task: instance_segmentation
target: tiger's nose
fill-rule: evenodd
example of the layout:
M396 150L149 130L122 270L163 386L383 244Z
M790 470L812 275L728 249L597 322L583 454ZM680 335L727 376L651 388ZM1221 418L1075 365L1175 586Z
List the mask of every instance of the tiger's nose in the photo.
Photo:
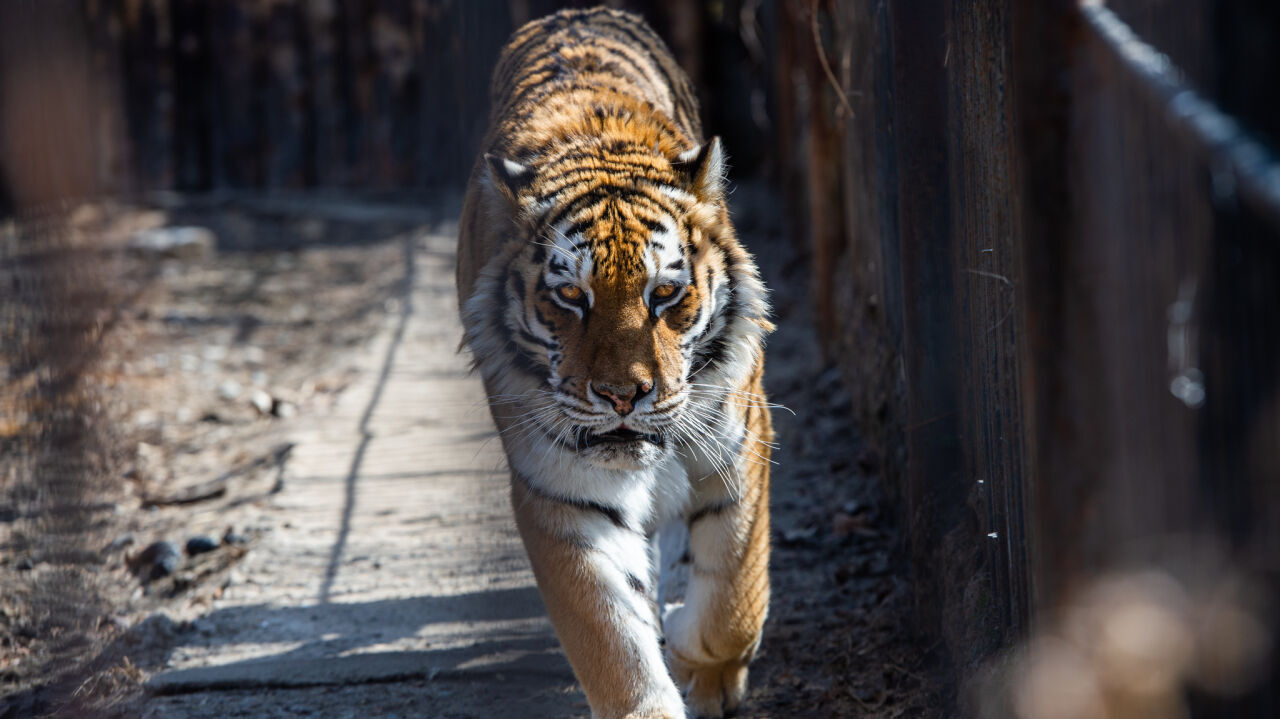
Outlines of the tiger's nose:
M635 385L623 385L595 382L590 383L593 392L610 402L617 413L622 416L626 416L633 411L635 403L653 390L652 382L646 380Z

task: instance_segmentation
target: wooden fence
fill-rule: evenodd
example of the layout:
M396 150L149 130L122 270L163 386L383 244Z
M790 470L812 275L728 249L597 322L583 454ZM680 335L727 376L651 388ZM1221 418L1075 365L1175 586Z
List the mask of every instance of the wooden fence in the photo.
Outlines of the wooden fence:
M42 7L19 3L5 10L12 28L44 22L67 41L80 40L80 70L92 77L91 89L77 99L77 109L91 119L92 134L81 140L80 154L93 158L94 178L100 191L347 188L365 191L458 187L466 180L487 121L489 77L500 50L515 26L564 6L597 3L538 0L227 0L53 0ZM713 119L737 149L734 166L749 172L769 154L767 127L759 123L767 103L764 38L745 43L736 32L740 13L706 12L695 3L643 0L625 4L645 14L662 32L697 83ZM29 45L19 31L0 30L0 43ZM7 193L0 177L0 208Z
M1264 145L1280 136L1280 12L1273 3L1133 0L1098 3L978 1L936 3L783 3L782 31L795 33L780 66L797 65L817 108L795 109L792 164L788 171L807 191L818 305L856 397L860 420L881 454L909 524L922 618L941 629L961 680L1075 599L1101 573L1170 552L1178 535L1228 543L1225 561L1276 590L1280 567L1280 165ZM1276 680L1252 693L1229 700L1194 698L1196 716L1274 716ZM837 77L798 39L809 32L814 6L827 30L824 52Z

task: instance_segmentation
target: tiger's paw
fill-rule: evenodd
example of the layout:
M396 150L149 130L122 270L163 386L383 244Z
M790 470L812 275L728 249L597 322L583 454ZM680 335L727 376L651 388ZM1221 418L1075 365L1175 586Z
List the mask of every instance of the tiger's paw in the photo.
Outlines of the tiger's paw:
M682 689L691 719L716 719L735 715L746 693L748 671L747 662L736 660L710 665L697 665L686 662L673 654L669 654L668 661L675 683Z

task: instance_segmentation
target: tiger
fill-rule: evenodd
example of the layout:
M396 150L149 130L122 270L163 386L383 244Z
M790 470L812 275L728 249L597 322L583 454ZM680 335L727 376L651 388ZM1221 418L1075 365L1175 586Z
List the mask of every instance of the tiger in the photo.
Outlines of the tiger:
M769 602L769 474L773 429L763 387L764 339L772 329L768 297L753 258L737 240L726 202L726 156L718 136L704 141L694 88L663 42L640 16L612 9L563 10L518 28L502 50L493 74L489 126L470 177L459 223L456 277L464 340L484 385L510 471L510 502L548 616L595 719L717 717L737 711L746 694L748 666L758 651ZM684 531L682 563L687 580L683 601L659 607L655 533Z

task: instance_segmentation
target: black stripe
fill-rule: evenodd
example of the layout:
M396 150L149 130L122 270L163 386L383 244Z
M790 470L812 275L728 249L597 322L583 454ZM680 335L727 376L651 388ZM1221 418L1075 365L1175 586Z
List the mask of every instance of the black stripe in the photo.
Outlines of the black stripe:
M623 53L604 45L596 45L599 61L589 65L589 71L605 74L612 74L623 79L629 80L640 86L648 85L645 70L636 61ZM631 68L630 73L624 65Z
M513 327L507 322L507 317L511 294L508 290L509 286L515 284L518 290L521 279L514 270L509 270L503 290L499 294L498 301L494 303L494 315L492 320L495 332L502 332L507 339L506 345L512 354L513 363L516 368L535 377L545 377L548 368L542 365L537 358L529 354L527 350L516 342L511 335L516 332L528 334L523 328ZM530 339L537 340L530 335Z
M667 49L661 44L661 40L654 35L642 39L636 32L638 28L633 24L616 21L614 22L604 22L605 25L622 33L637 46L644 49L649 55L656 71L661 75L665 84L664 89L670 91L674 97L682 95L671 74L661 61L663 51ZM682 96L677 100L684 100ZM670 55L668 50L665 55Z
M565 232L566 237L571 236L576 234L580 234L593 225L595 221L589 220L581 220L572 224Z
M534 308L535 317L545 330L546 328L551 335L556 334L551 329L553 325L544 315L540 307L536 306ZM556 349L556 346L549 346L548 349Z
M559 172L553 176L555 183L542 186L538 201L543 201L556 197L572 187L584 184L583 180L589 180L602 174L624 177L629 180L643 180L653 184L658 188L655 192L659 194L669 178L661 169L650 164L611 157L605 157L594 151L579 153L582 157L566 157L546 162L547 173ZM574 165L589 160L593 163L589 166L581 167ZM557 169L569 164L569 169Z
M511 67L506 69L503 74L501 87L506 90L515 80L514 74L525 72L535 67L549 57L559 52L560 48L554 45L549 47L544 45L540 48L528 47L518 56L513 53L510 57ZM540 39L544 41L549 39L544 35Z
M658 162L659 158L650 151L638 147L632 152L601 147L597 143L585 146L579 145L570 146L566 152L545 158L545 167L544 176L559 179L576 169L592 172L608 171L629 172L636 176L641 176L656 183L663 183L671 178L670 172L665 172ZM579 167L585 160L595 163L589 167ZM554 168L565 168L557 174L553 174Z
M706 291L711 302L714 303L715 299L715 287L714 283L715 273L714 268L708 267L706 278ZM697 337L690 342L691 345L701 343L716 323L717 315L713 315ZM701 305L696 319L700 321L702 310ZM699 285L698 289L702 290ZM697 321L693 323L696 325Z
M578 194L558 202L560 211L554 216L555 221L545 221L544 225L553 226L564 216L564 209L599 187L624 187L632 191L627 201L667 216L678 217L683 211L680 204L660 191L664 184L662 171L646 166L626 164L626 162L611 162L588 152L583 159L593 159L597 162L605 162L603 168L586 168L565 170L557 178L567 178L552 187L544 188L539 194L539 201L544 202L576 188L589 187ZM578 181L580 177L595 179L603 171L606 180L590 184ZM649 185L636 187L636 179Z
M690 528L699 521L709 516L717 515L737 505L736 500L724 500L709 505L705 505L691 514L687 520L687 524Z
M709 345L695 355L692 364L700 368L699 373L704 372L709 369L714 369L722 363L730 348L730 344L723 331L711 341Z
M555 349L555 345L539 338L530 333L529 331L522 329L519 332L520 337L525 341L531 344L537 345L549 350Z
M639 218L640 223L646 227L650 232L657 232L665 230L665 225L658 221L645 218Z
M514 109L518 107L536 105L539 101L548 96L571 91L576 88L571 86L567 88L560 83L550 82L559 73L540 69L521 77L519 81L533 80L517 93L510 94L495 117L503 118L511 116ZM549 77L534 77L538 75L549 75ZM585 86L578 89L590 89Z
M628 573L627 576L627 582L631 588L642 595L647 597L648 594L647 589L643 581L634 574Z
M540 363L522 347L513 341L508 340L508 347L512 354L512 360L515 367L520 370L534 377L545 378L548 369Z
M539 43L548 40L549 31L545 19L535 28L530 28L528 34L518 42L510 42L505 50L505 61L497 70L493 84L495 89L504 90L508 88L513 78L513 74L526 66L525 60L531 52L535 52ZM515 33L519 33L521 29L517 29Z
M545 157L547 166L577 163L589 159L647 169L660 169L656 162L659 158L648 149L633 143L629 143L625 146L634 148L634 152L625 152L617 151L611 156L602 155L605 149L596 145L583 146L579 144L568 145L562 153Z
M606 200L613 199L624 201L628 201L637 196L643 196L640 191L630 186L607 183L600 183L559 208L554 215L544 223L549 226L555 226L562 218L571 213L584 210Z
M625 522L622 511L618 508L588 500L563 496L548 492L537 487L525 477L517 473L516 477L523 483L530 493L544 500L567 505L576 509L597 513L603 515L616 527L633 533L641 534Z
M512 338L511 333L515 330L507 322L507 312L510 302L509 293L503 289L494 303L493 314L490 321L492 325L492 331L500 334L506 337L506 349L512 354L512 362L515 368L535 377L545 377L546 368L541 366L536 359L531 356ZM513 274L508 276L508 282L512 279Z
M703 307L700 305L697 309L695 315L689 323L687 327L695 327L700 321L703 311ZM686 350L688 349L698 342L701 338L701 333L700 336L689 341L681 344L681 349ZM705 327L703 334L705 334Z

